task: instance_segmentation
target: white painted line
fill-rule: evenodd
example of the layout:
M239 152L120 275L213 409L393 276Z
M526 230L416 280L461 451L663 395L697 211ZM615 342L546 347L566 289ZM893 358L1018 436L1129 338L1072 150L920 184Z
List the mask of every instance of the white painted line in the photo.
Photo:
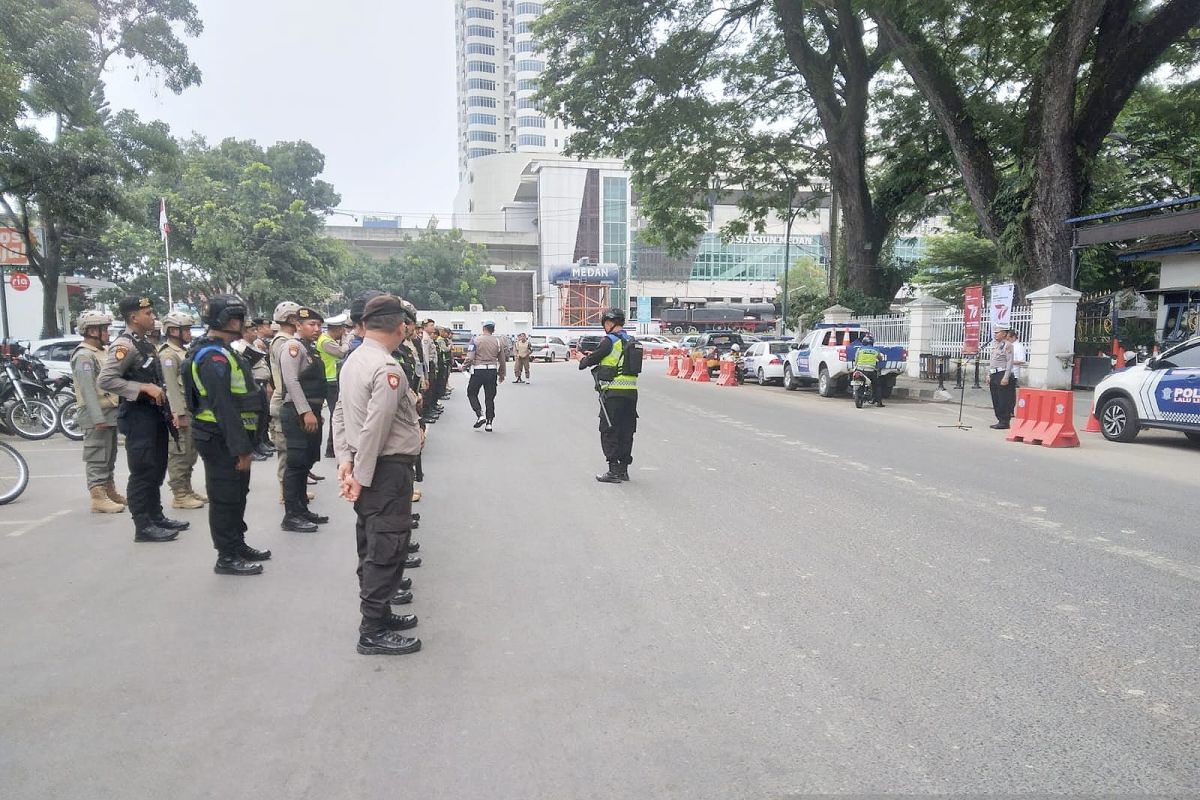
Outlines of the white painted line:
M7 537L12 538L21 536L61 516L71 513L71 510L61 510L51 514L45 518L34 522L24 527L8 533Z
M68 473L66 474L31 474L31 479L51 479L76 478L85 477L85 473Z

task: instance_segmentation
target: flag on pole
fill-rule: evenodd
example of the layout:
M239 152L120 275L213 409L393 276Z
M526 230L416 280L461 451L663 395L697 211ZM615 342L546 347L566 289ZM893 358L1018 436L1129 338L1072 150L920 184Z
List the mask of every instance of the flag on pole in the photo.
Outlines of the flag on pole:
M167 216L167 212L165 202L165 198L160 198L160 206L159 225L161 237L163 241L166 241L171 229Z

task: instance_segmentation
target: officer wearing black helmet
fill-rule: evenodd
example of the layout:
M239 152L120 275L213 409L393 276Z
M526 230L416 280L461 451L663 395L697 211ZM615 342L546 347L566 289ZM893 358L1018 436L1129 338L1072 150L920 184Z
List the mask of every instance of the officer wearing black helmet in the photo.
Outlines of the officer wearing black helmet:
M602 322L606 335L597 348L580 361L579 370L592 368L601 404L599 426L602 447L608 466L607 472L596 476L596 480L606 483L617 483L630 481L628 469L632 461L633 440L637 425L637 376L641 370L641 350L631 335L624 332L625 314L620 309L612 308L602 314Z
M218 556L214 569L217 574L256 575L264 571L260 562L271 558L271 551L260 551L246 544L244 535L247 528L244 518L250 483L250 471L262 409L261 391L254 379L251 364L231 346L241 337L248 310L238 297L223 294L211 297L201 319L208 328L207 333L195 342L182 371L187 403L193 419L193 434L197 450L204 462L210 533Z

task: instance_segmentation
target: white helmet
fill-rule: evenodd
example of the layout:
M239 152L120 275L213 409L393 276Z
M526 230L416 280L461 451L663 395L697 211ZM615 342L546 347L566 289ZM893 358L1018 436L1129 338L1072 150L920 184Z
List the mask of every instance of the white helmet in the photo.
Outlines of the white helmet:
M184 311L173 310L162 318L160 322L160 329L164 335L169 328L191 328L194 322L192 316Z
M76 324L76 329L81 335L90 327L95 327L110 326L114 320L111 315L98 309L89 309L83 311L78 318Z
M297 303L290 301L283 301L276 306L273 315L273 321L281 323L285 323L289 318L298 314L300 307Z
M327 327L345 327L349 321L349 313L343 313L338 315L325 318L325 323Z
M735 343L734 343L731 348L733 352L740 352L741 348L739 344Z

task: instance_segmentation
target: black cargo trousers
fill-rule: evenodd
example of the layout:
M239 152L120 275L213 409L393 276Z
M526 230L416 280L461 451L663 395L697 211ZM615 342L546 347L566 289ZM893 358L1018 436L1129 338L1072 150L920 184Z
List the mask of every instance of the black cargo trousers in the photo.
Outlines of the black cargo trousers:
M360 587L361 632L369 634L384 631L384 621L390 613L390 601L399 590L411 535L412 519L413 467L417 456L389 455L378 458L371 486L363 486L354 507L357 516L356 533L359 564L357 571Z
M629 466L633 461L632 452L634 436L637 429L637 391L622 390L616 391L609 390L601 394L604 410L599 413L599 428L602 447L607 462L625 467Z

